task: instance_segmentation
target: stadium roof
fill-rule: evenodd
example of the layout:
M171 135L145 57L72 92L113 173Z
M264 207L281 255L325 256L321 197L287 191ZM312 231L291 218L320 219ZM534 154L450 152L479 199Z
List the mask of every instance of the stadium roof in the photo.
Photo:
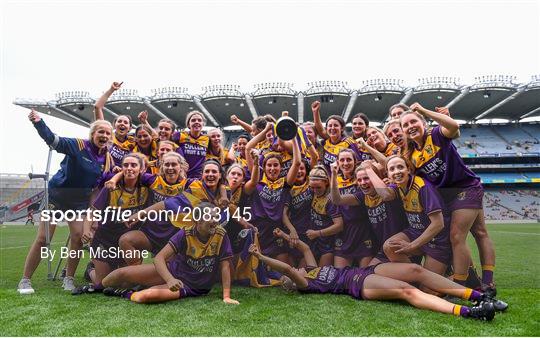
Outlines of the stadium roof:
M208 125L224 127L231 125L230 116L234 114L243 120L249 122L255 117L267 114L279 117L282 111L288 111L290 116L300 122L312 120L311 103L316 100L321 101L321 117L324 122L329 115L341 115L348 123L357 112L364 112L373 122L383 122L388 119L388 109L392 104L418 102L429 109L442 106L448 106L454 118L471 122L483 119L501 118L516 121L529 117L540 116L540 75L532 76L529 83L516 83L516 78L511 76L494 75L477 77L475 83L468 85L460 84L458 79L449 77L435 77L420 79L417 85L409 87L403 86L403 81L395 79L377 79L364 81L362 87L353 90L343 81L320 81L309 83L306 90L296 91L291 83L265 83L256 85L252 92L242 92L238 85L214 85L203 88L202 94L195 95L189 94L187 88L179 87L165 87L152 90L152 94L148 96L141 96L136 89L121 89L111 96L104 109L105 117L110 120L120 114L127 114L136 119L139 112L146 109L149 113L149 121L154 126L161 118L170 118L182 128L188 111L197 110L202 111L208 119ZM93 119L93 105L97 98L91 97L87 91L71 91L57 94L55 100L15 99L14 104L28 108L33 108L40 112L87 127Z

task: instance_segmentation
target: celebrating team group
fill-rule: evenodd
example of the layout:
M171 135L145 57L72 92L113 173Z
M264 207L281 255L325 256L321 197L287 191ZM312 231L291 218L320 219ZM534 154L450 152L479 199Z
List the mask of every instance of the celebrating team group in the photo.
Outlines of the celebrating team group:
M67 259L63 288L77 294L102 292L106 295L123 297L138 303L154 303L207 294L215 283L222 282L224 303L239 304L231 296L231 287L237 278L236 265L246 254L267 271L278 274L282 287L305 293L347 294L363 300L401 299L418 308L490 321L509 305L497 299L494 281L495 251L485 226L480 179L465 164L451 141L459 136L459 125L444 106L431 111L416 103L409 106L398 103L389 109L390 121L381 129L370 125L368 117L360 112L352 117L352 132L347 133L345 120L339 115L329 115L324 125L320 118L321 102L315 101L311 106L314 121L298 124L296 136L289 140L278 137L275 116L265 115L248 122L231 115L231 122L245 129L228 150L223 144L223 133L218 127L203 132L206 120L203 113L194 110L187 114L184 129L167 119L160 120L156 127L151 126L146 112L139 113L139 124L132 134L133 122L129 115L117 115L112 123L104 119L103 111L108 98L123 85L115 81L95 104L95 121L91 125L88 139L67 138L55 135L33 109L29 117L40 136L51 148L65 155L60 169L49 181L49 209L62 211L119 209L132 211L125 222L114 219L95 221L90 218L68 222L70 233L69 249L80 250L86 245L94 252L120 251L128 254L123 256L95 255L86 269L85 276L90 284L75 287L74 278L79 259L76 255ZM52 222L47 228L42 220L36 238L26 258L23 275L18 288L21 294L34 293L30 279L41 261L40 250L46 245L46 228L53 235L56 225ZM481 261L481 278L476 275L467 241L469 232L474 237ZM159 211L171 212L165 219L149 220L144 216ZM143 265L142 251L152 252L154 262ZM452 303L456 297L471 302L468 306ZM251 245L244 245L248 236L253 239Z

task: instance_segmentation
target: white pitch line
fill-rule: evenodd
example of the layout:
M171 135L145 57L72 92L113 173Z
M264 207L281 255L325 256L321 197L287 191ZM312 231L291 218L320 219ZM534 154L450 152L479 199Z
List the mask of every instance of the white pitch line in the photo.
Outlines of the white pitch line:
M23 246L8 247L0 248L0 250L16 249L25 248L29 248L32 244ZM61 244L63 242L52 242L51 245Z

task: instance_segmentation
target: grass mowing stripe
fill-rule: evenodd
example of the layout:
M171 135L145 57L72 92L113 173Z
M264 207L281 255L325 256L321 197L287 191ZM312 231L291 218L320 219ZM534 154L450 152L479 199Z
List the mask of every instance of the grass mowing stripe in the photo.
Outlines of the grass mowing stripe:
M540 233L535 233L523 232L505 231L500 231L494 230L496 231L489 231L489 233L504 233L520 235L529 235L540 236Z

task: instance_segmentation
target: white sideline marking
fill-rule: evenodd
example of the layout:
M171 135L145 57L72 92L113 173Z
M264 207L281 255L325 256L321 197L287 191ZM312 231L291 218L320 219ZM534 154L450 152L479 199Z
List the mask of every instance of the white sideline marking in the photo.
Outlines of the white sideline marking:
M489 230L488 229L488 233L506 233L520 235L533 235L540 236L540 233L521 232L519 232L503 231Z
M0 248L0 250L16 249L25 248L31 248L29 247L33 244L29 244L29 245L22 246L8 247ZM61 244L63 242L52 242L51 245Z

